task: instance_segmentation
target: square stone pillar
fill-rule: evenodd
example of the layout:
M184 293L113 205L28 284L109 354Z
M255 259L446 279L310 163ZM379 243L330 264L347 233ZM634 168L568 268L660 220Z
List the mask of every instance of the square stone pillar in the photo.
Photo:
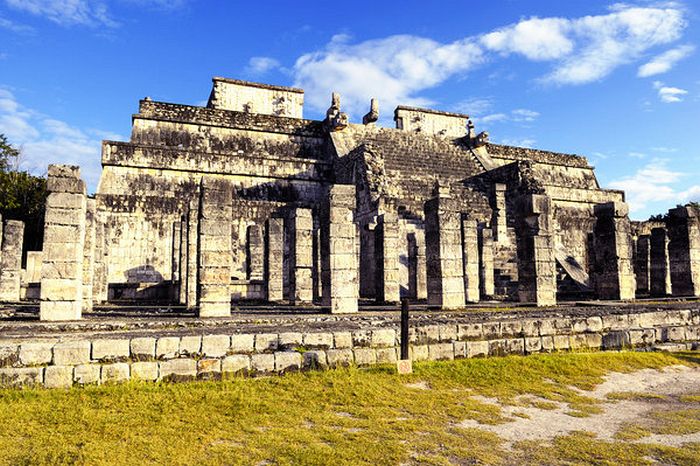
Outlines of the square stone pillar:
M85 183L81 180L79 167L64 165L49 165L48 174L48 196L46 206L43 243L40 315L40 320L48 321L76 320L81 318L83 302L83 276L84 248L87 208L87 203Z
M232 264L231 241L232 206L232 187L230 183L224 180L216 179L203 179L201 185L199 222L198 295L199 317L228 317L231 313L231 270Z
M637 291L644 293L650 293L650 235L640 235L637 240L637 244L635 262L635 274L637 286Z
M331 313L346 313L357 312L358 308L359 288L359 257L357 244L359 240L356 224L354 222L355 194L355 187L351 185L334 185L329 188L327 200L322 210L321 224L322 292L322 304L330 307Z
M479 261L480 283L480 291L482 299L491 297L495 294L494 271L494 248L492 232L491 228L482 228L479 232Z
M502 245L510 244L507 228L506 207L506 184L496 183L493 187L493 198L492 219L491 223L493 227L493 240Z
M687 206L685 207L678 207L670 210L667 222L667 231L670 241L668 246L669 250L670 270L673 296L700 296L700 229L698 213L694 208Z
M651 230L650 243L650 295L656 297L662 297L670 295L672 291L671 284L670 267L668 251L668 237L665 228L655 228Z
M281 301L284 299L283 292L283 285L284 275L283 271L284 263L284 220L280 218L269 218L266 223L266 260L265 277L267 289L267 300L273 302Z
M427 273L425 231L424 229L416 229L415 234L416 258L416 299L421 300L427 300L428 295L427 288Z
M96 203L94 199L87 199L86 204L86 212L85 235L83 250L83 299L82 312L90 312L93 308L93 285L95 254L96 230Z
M42 251L28 251L27 254L26 270L26 274L25 278L27 283L41 283Z
M593 208L596 219L594 230L594 281L597 294L600 299L626 300L635 299L636 283L632 265L632 248L630 224L627 204L619 202L609 202L597 205Z
M24 223L16 220L7 220L2 231L2 254L0 258L0 301L16 302L20 301L21 284L21 264L24 230Z
M171 281L169 297L172 302L180 302L181 276L181 270L183 266L181 259L182 259L183 238L182 223L180 219L172 223L171 234L172 241L171 248Z
M265 276L265 269L264 240L263 229L261 225L248 225L246 235L246 271L248 280L255 280L262 281Z
M467 302L477 303L480 299L479 259L478 226L476 220L470 220L464 217L461 224L462 226L462 251L465 298Z
M519 280L518 287L519 301L524 302L531 302L539 306L548 306L556 304L556 266L552 230L552 221L551 200L547 195L531 194L524 195L518 200L517 239L518 273Z
M108 243L107 245L108 229L103 215L98 208L95 218L95 237L94 260L93 282L92 286L93 298L93 302L98 303L102 303L107 302L108 298Z
M199 238L198 229L200 205L198 201L193 200L190 204L185 220L187 224L187 254L186 285L185 302L188 309L193 309L197 307L198 283L198 268L199 246Z
M288 245L288 266L289 288L289 299L295 305L312 303L313 299L313 218L312 209L304 208L295 208L287 220L286 234Z
M376 301L380 303L400 303L399 266L398 238L399 234L398 216L395 211L384 213L378 217L378 222L375 228L375 249L374 253L376 262L375 273L375 283L376 287L375 294Z
M436 197L427 201L424 206L427 273L427 296L429 305L439 307L443 309L453 309L463 307L465 303L464 278L461 224L461 215L455 202L446 191L439 188Z
M322 268L321 253L321 236L320 215L316 214L313 219L313 239L312 243L313 249L312 259L313 263L312 274L313 302L320 303L322 299L322 287L321 272Z

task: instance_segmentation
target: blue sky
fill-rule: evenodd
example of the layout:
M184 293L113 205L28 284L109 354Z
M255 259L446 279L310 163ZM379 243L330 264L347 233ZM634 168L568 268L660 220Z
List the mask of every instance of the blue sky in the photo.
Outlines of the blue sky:
M642 219L683 202L700 199L700 5L695 1L639 1L620 3L590 0L540 0L404 1L400 3L375 1L322 2L187 0L0 0L0 130L24 150L23 167L41 174L50 162L77 163L94 191L99 176L101 139L128 140L131 114L137 111L139 99L147 95L156 100L203 105L208 97L211 76L223 76L305 88L305 118L322 118L333 90L341 93L343 107L357 123L368 109L370 97L378 97L383 124L389 125L396 104L417 105L471 114L478 131L486 129L494 142L528 146L588 156L602 186L627 190L633 218Z

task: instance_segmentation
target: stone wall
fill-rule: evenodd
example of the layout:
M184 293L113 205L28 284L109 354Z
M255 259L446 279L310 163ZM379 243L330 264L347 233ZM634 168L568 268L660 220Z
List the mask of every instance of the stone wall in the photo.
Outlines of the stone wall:
M370 327L308 330L264 331L227 330L224 326L196 331L154 331L132 335L121 333L96 335L89 337L67 334L58 337L0 338L0 384L7 386L43 385L52 389L78 385L123 382L129 380L173 380L215 379L227 374L267 374L310 369L323 369L351 365L363 366L395 363L399 350L398 319L375 320ZM553 316L449 314L437 316L415 315L409 332L410 356L413 361L440 360L560 351L640 349L647 350L653 347L677 350L696 348L700 337L700 312L696 309L622 309L612 310L593 309Z

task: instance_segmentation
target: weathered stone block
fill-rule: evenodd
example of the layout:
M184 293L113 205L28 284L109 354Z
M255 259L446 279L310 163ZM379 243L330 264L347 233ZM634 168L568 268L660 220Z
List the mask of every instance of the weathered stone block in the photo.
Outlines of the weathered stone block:
M54 342L48 342L36 341L34 342L28 342L22 343L19 347L19 362L25 366L30 366L47 364L51 363L53 355L53 350Z
M116 363L112 364L108 364L102 365L101 370L101 383L116 383L123 382L129 380L130 376L130 368L129 364L125 363Z
M129 358L130 354L130 340L126 339L100 339L92 341L92 359L95 360L104 362L115 361L123 361Z
M392 329L378 329L372 330L371 339L371 346L376 348L379 347L391 347L395 346L396 342L396 331Z
M453 343L454 351L454 355L455 359L458 359L467 357L466 352L466 342L462 341L454 341Z
M10 367L18 365L19 361L19 345L0 345L0 367Z
M130 344L131 359L135 361L146 361L153 360L155 356L156 343L156 339L152 337L138 337L131 339Z
M251 357L251 367L252 371L260 373L269 373L275 370L275 354L252 354Z
M156 342L156 359L171 359L176 357L178 353L179 349L180 339L179 337L159 337Z
M354 357L352 349L330 349L326 351L327 362L330 367L339 367L348 366L352 365L354 361Z
M172 381L186 381L195 379L197 374L197 361L193 359L188 359L182 358L180 359L171 359L159 362L159 380Z
M251 370L251 365L250 356L242 354L236 354L225 357L222 361L221 366L221 371L225 373L246 373Z
M630 342L634 347L641 346L647 346L651 345L656 342L656 329L631 329L629 332Z
M409 348L409 354L412 361L427 361L430 356L430 353L428 349L428 345L414 345Z
M452 343L436 343L428 345L429 360L435 361L438 360L454 360L454 347Z
M73 366L53 365L54 366L49 366L44 369L44 386L47 388L70 388L73 384Z
M98 364L83 364L77 365L74 369L73 376L74 382L81 385L92 384L99 384L100 382L101 366Z
M570 340L569 335L553 335L553 342L555 350L566 350L570 349Z
M4 367L0 369L0 386L7 387L18 387L40 385L43 383L44 373L44 368L35 367L27 368L8 368Z
M200 355L204 352L203 349L203 337L200 335L188 335L180 337L179 352L180 357L195 357Z
M227 354L231 345L231 339L229 335L204 335L202 338L202 343L201 350L202 354L211 358L216 358L221 357Z
M153 381L158 380L159 372L159 363L155 361L139 361L131 364L130 372L132 380Z
M466 341L466 353L468 358L480 357L484 357L488 356L489 352L489 341L479 340L481 341Z
M278 349L279 345L279 338L278 334L255 334L255 351L261 352L268 351L274 351Z
M378 348L375 350L377 363L380 364L395 363L397 360L397 350L394 346L389 348Z
M372 365L377 363L377 358L375 349L371 348L356 348L353 350L354 356L355 364L359 366L363 366Z
M476 323L472 324L457 324L457 338L460 340L468 340L479 339L483 337L483 327L481 323Z
M303 342L303 337L302 333L296 332L284 332L279 334L279 348L283 350L293 350L296 348L301 346Z
M303 360L302 364L303 368L309 370L313 370L324 369L328 367L328 363L325 351L313 350L315 351L307 351L303 353Z
M334 338L332 333L305 333L303 336L303 342L305 347L310 348L319 348L328 349L333 347Z
M250 353L254 351L255 347L255 334L235 334L231 336L231 353Z
M334 332L334 347L340 349L348 348L352 348L353 344L352 337L352 332Z
M678 326L676 327L665 327L661 329L661 341L667 342L669 341L673 342L684 341L686 340L686 336L685 327Z
M299 371L302 365L302 356L300 353L293 351L283 351L274 353L275 361L275 371L280 372Z
M525 352L529 354L532 353L536 353L542 351L542 341L541 337L524 337L524 346Z
M53 364L57 366L71 366L80 364L84 364L90 361L91 351L91 345L89 341L79 340L81 341L68 341L56 343L53 348Z
M222 359L217 359L205 358L197 361L197 378L203 380L215 380L221 378L222 366Z

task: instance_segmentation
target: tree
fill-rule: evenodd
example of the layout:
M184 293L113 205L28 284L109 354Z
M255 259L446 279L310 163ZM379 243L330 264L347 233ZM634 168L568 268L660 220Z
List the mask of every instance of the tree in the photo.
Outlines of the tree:
M30 250L41 250L43 241L44 216L47 193L46 179L32 175L25 171L19 171L17 164L21 152L10 144L4 134L0 134L0 211L3 221L10 219L25 221L25 231L23 247L23 252Z
M9 171L13 166L14 168L16 162L19 157L20 151L11 145L4 134L0 134L0 171L4 172Z

